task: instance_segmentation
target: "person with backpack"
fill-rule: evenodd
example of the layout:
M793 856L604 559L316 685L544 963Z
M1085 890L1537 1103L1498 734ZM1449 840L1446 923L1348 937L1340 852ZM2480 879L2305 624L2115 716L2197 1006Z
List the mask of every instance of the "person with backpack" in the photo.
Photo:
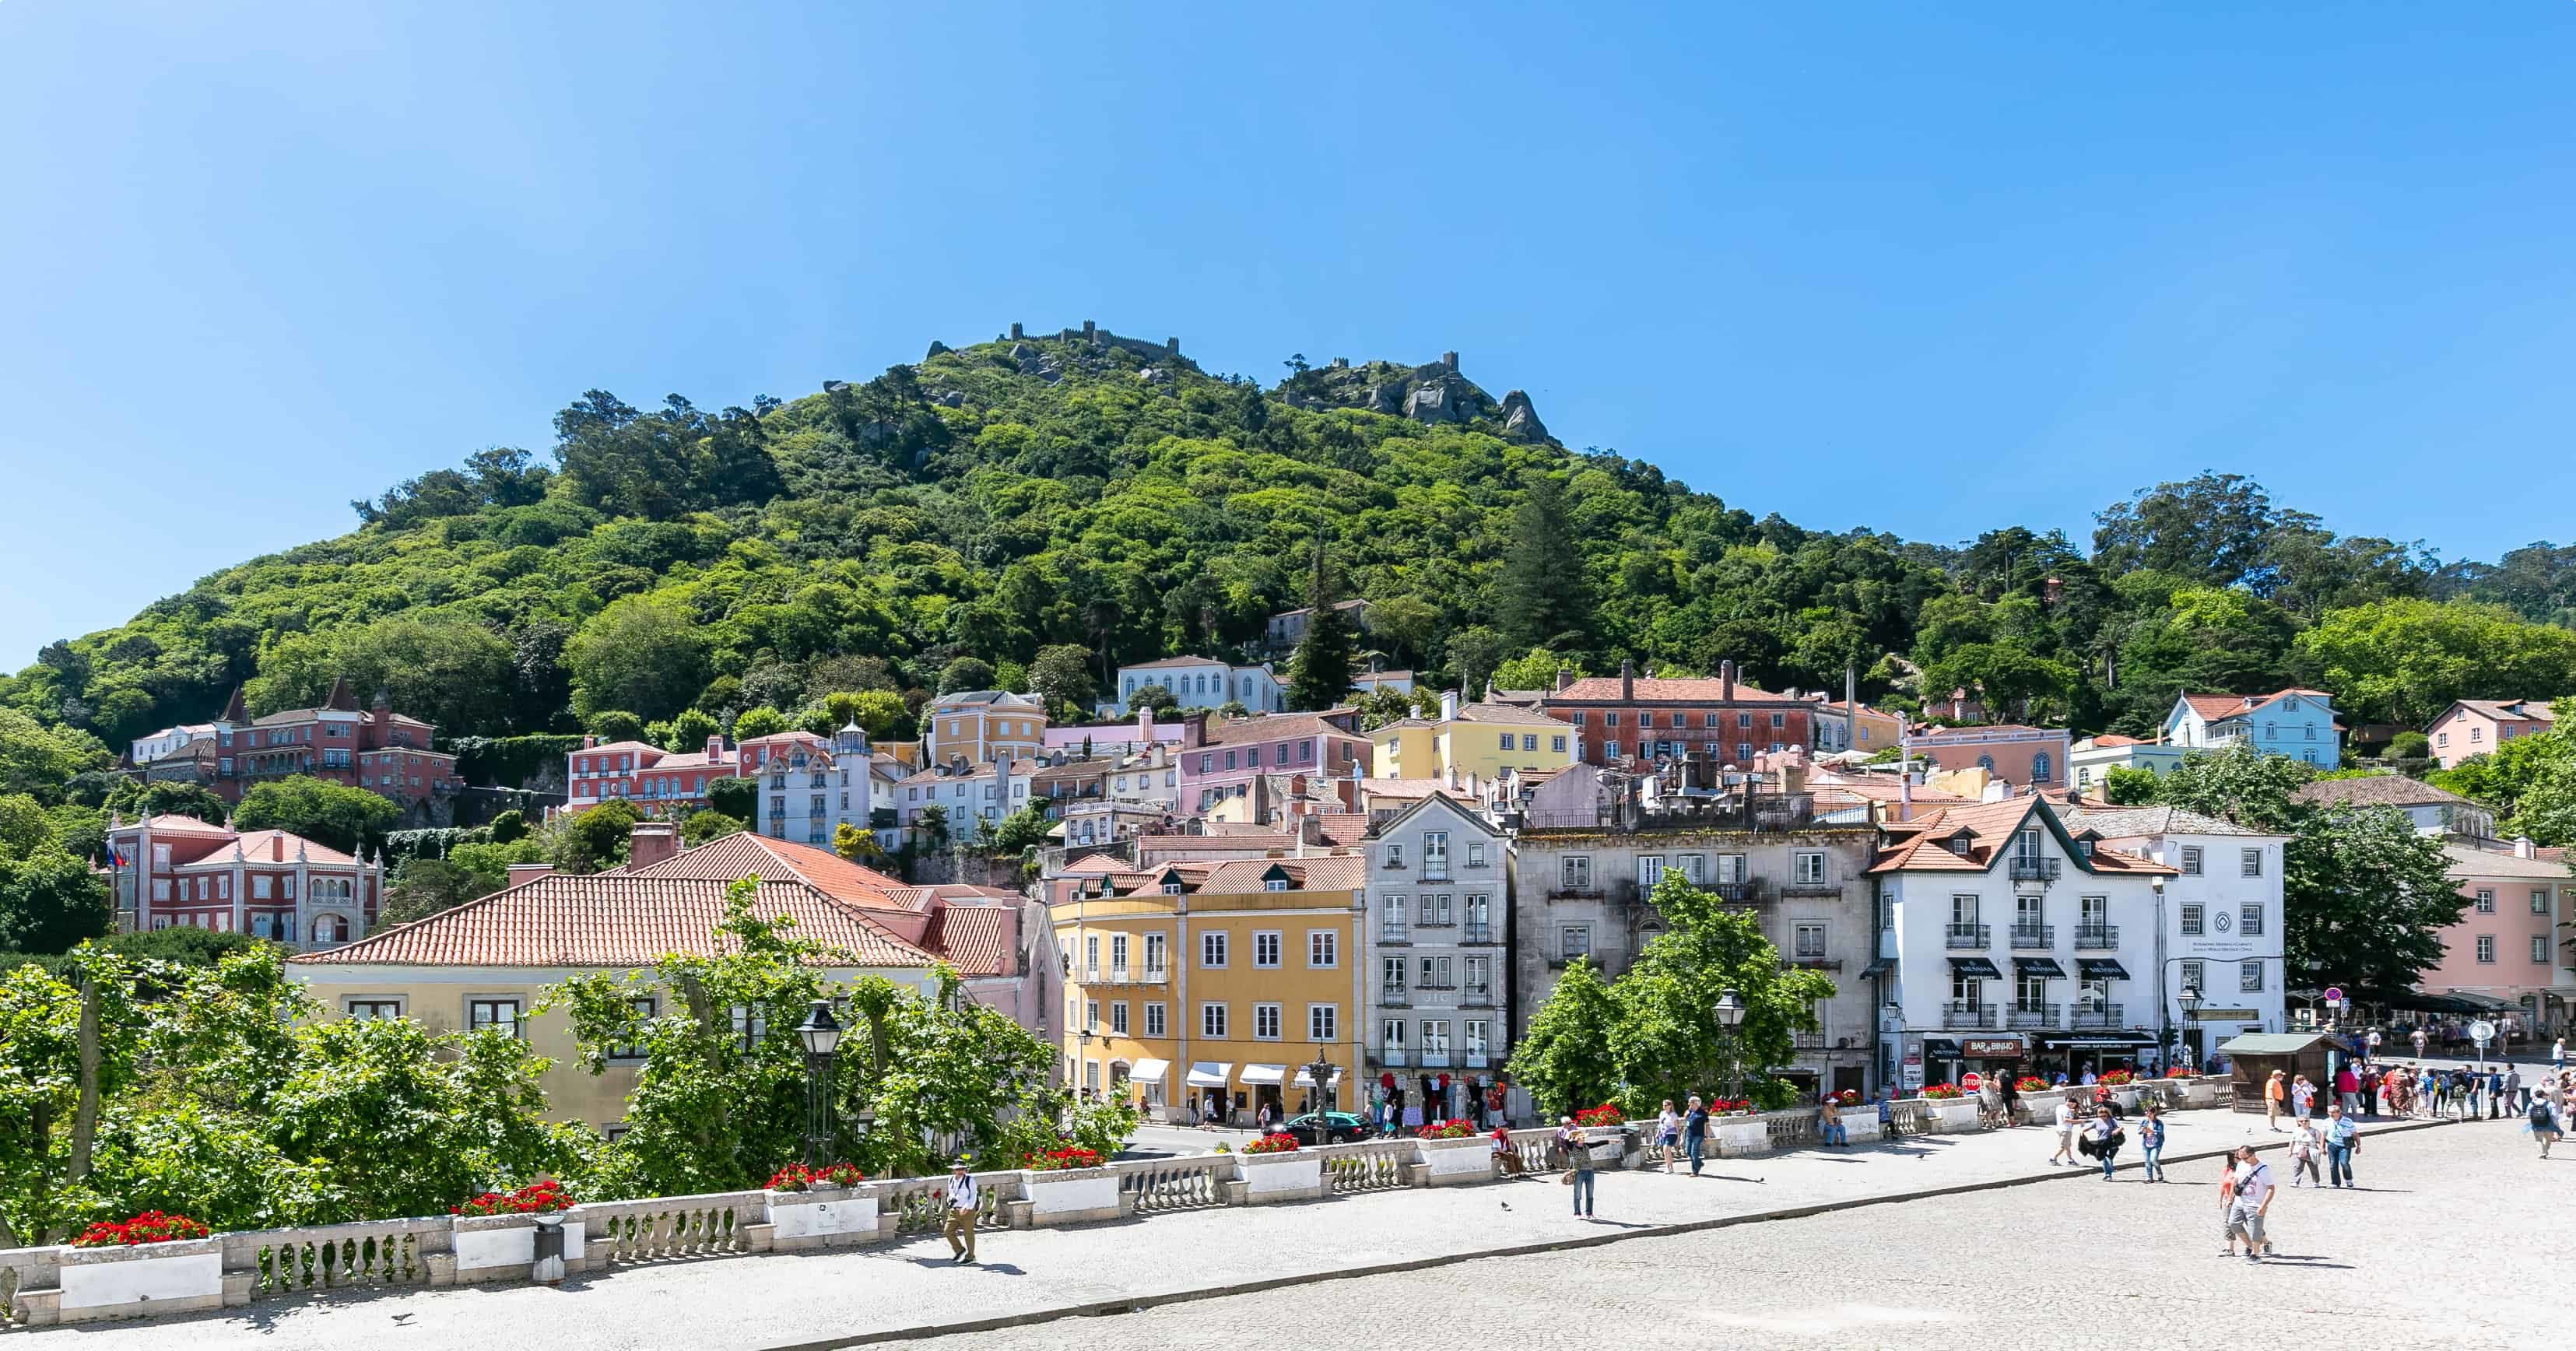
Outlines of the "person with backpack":
M2245 1245L2245 1258L2249 1263L2260 1264L2262 1254L2272 1252L2272 1245L2266 1234L2265 1220L2275 1189L2269 1168L2260 1162L2252 1145L2240 1145L2235 1152L2235 1166L2223 1184L2228 1191L2227 1227L2231 1255L2234 1250L2234 1240L2241 1237Z
M2161 1154L2166 1138L2166 1129L2159 1106L2151 1103L2144 1107L2139 1133L2145 1182L2161 1182L2167 1181L2161 1159Z
M2540 1158L2548 1158L2552 1145L2562 1136L2561 1127L2551 1095L2545 1093L2534 1097L2526 1113L2526 1129L2539 1144Z
M2096 1107L2095 1116L2087 1129L2083 1152L2099 1159L2102 1170L2102 1180L2112 1181L2117 1152L2126 1140L2108 1104Z

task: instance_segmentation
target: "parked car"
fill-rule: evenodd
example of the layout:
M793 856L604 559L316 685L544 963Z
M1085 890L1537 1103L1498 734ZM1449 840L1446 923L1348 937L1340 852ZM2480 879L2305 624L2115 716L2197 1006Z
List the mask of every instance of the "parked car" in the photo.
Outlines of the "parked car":
M1352 1142L1368 1138L1372 1133L1370 1127L1359 1117L1350 1113L1330 1112L1321 1114L1319 1135L1319 1116L1313 1112L1289 1118L1281 1127L1302 1145L1333 1144Z

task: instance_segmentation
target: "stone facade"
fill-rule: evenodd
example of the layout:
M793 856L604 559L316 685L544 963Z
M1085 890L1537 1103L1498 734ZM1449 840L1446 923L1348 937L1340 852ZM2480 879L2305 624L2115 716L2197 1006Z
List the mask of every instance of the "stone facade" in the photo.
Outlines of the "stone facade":
M1367 1018L1362 1030L1370 1079L1381 1092L1388 1078L1443 1119L1466 1115L1468 1095L1497 1073L1509 1055L1505 1030L1511 975L1508 953L1509 838L1457 799L1438 792L1370 828L1365 907Z

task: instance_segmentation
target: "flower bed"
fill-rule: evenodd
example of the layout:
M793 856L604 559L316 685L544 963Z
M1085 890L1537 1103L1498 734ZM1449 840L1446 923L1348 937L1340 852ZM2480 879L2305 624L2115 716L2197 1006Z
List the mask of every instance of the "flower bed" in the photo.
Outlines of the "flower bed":
M2196 1071L2186 1066L2174 1066L2168 1068L2164 1073L2163 1077L2167 1079L2189 1078L2196 1077Z
M1473 1137L1477 1132L1468 1120L1461 1118L1447 1120L1426 1125L1420 1132L1420 1137L1427 1139L1455 1139Z
M1248 1155L1272 1154L1295 1152L1301 1147L1295 1136L1282 1132L1274 1132L1263 1136L1242 1146L1242 1153Z
M454 1215L469 1217L549 1213L570 1209L576 1203L554 1179L542 1179L510 1192L488 1192L451 1209Z
M121 1223L95 1222L70 1242L73 1247L113 1247L175 1242L208 1237L211 1231L205 1224L185 1216L150 1211Z
M1835 1103L1846 1107L1859 1105L1863 1097L1857 1089L1844 1089L1833 1095Z
M1573 1115L1576 1124L1580 1126L1616 1126L1624 1123L1625 1114L1617 1105L1605 1103L1596 1107L1578 1110Z
M1961 1091L1957 1086L1948 1084L1935 1084L1926 1087L1919 1092L1922 1098L1935 1101L1955 1099L1961 1097Z
M818 1169L799 1164L790 1164L776 1172L765 1186L768 1190L782 1192L802 1192L817 1188L848 1188L866 1182L866 1175L853 1164L835 1163Z
M2098 1085L2117 1086L2130 1084L2135 1077L2131 1070L2119 1069L2106 1072L2098 1076L2096 1081Z
M1713 1114L1725 1114L1752 1110L1753 1105L1750 1099L1736 1099L1712 1098L1707 1101L1706 1107Z
M2017 1092L2026 1093L2044 1091L2050 1087L2047 1081L2037 1076L2021 1076L2014 1081L2014 1087Z
M1024 1161L1023 1167L1032 1171L1063 1171L1101 1167L1102 1159L1096 1151L1079 1147L1067 1147L1040 1154L1033 1154Z

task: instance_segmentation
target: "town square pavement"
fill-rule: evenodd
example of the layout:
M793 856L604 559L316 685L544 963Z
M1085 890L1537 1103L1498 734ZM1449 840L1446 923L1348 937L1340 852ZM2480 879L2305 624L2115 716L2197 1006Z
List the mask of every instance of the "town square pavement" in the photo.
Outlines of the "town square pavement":
M2508 1274L2566 1260L2561 1220L2576 1161L2540 1163L2510 1122L2402 1131L2362 1150L2372 1192L2291 1195L2275 1209L2289 1261L2253 1274L2218 1258L2212 1163L2184 1164L2163 1188L2044 1163L2054 1135L2032 1128L1710 1162L1705 1175L1603 1172L1597 1223L1575 1221L1554 1178L1354 1195L1305 1204L1201 1210L1078 1228L985 1233L978 1267L955 1267L937 1236L863 1249L673 1261L577 1275L560 1287L492 1286L286 1299L242 1311L19 1333L31 1351L58 1344L98 1351L577 1345L587 1350L820 1346L900 1332L1202 1295L1252 1284L1620 1236L1605 1246L1330 1280L1047 1326L972 1334L975 1346L1035 1346L1113 1333L1121 1346L1203 1345L1205 1328L1341 1328L1345 1345L1377 1347L1434 1308L1478 1345L1548 1346L1685 1332L1694 1339L1776 1344L1803 1336L1869 1339L1974 1316L2069 1319L2120 1336L2235 1330L2265 1319L2208 1302L2214 1293L2274 1290L2305 1300L2330 1290L2362 1328L2395 1304L2403 1318L2510 1308ZM2250 1115L2210 1109L2172 1115L2170 1156L2280 1139ZM1654 1229L1799 1207L1918 1196L1803 1218L1664 1236ZM2028 1322L2015 1342L2052 1342ZM1255 1322L1234 1321L1240 1304L1262 1308Z

